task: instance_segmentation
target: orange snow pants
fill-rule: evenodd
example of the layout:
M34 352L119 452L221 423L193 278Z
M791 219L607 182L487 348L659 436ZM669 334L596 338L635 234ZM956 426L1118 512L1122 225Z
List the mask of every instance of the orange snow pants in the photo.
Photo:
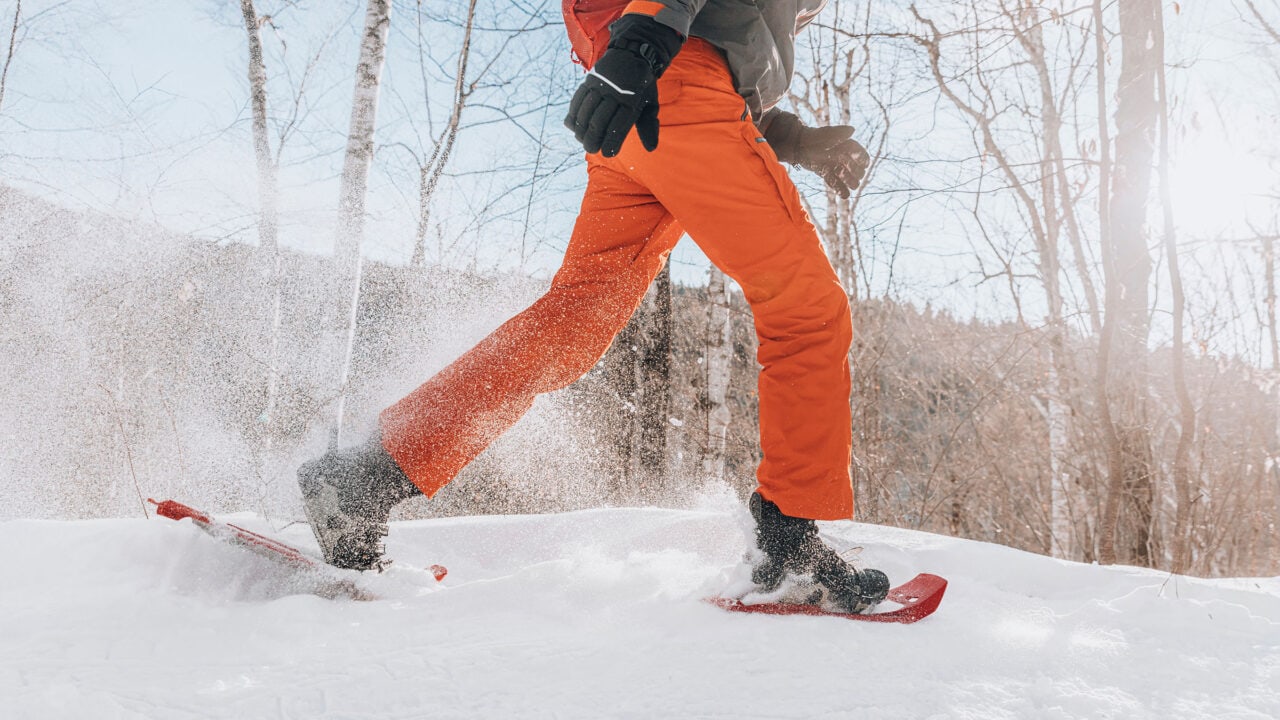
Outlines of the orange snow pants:
M395 461L424 493L431 497L530 408L536 395L565 387L590 371L634 312L678 239L686 231L715 265L738 283L750 304L759 341L759 420L763 458L757 473L760 493L788 515L816 520L852 518L850 380L847 356L852 336L849 304L789 176L752 123L720 52L703 40L691 37L659 82L661 131L658 149L646 153L633 132L616 158L588 155L588 185L565 258L545 295L381 415L382 442Z

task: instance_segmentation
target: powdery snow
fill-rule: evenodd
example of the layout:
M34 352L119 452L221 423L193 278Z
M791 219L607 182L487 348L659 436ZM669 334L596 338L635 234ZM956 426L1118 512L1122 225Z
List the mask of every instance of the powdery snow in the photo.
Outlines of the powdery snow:
M1203 581L1132 568L1105 568L1062 562L993 545L847 522L824 525L830 537L864 547L863 557L899 582L922 570L949 578L948 596L936 615L909 627L827 619L728 614L698 600L738 581L746 543L746 511L725 504L702 511L614 509L545 516L466 518L394 523L389 548L401 567L443 562L451 574L438 586L423 573L404 570L364 581L389 599L372 602L333 601L293 593L266 562L169 519L0 523L4 564L0 596L0 716L4 718L684 718L1214 718L1280 718L1280 579ZM314 548L308 528L294 524L278 536ZM238 515L252 529L272 531L266 520Z

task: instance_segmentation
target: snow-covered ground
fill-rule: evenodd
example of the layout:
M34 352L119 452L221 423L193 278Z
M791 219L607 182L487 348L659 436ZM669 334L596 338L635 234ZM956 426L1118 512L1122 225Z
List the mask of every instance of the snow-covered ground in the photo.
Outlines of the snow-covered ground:
M733 583L746 543L743 511L723 500L698 511L614 509L545 516L463 518L394 524L389 548L400 566L446 563L451 574L437 587L422 573L403 571L364 581L389 599L371 602L333 601L291 593L266 562L169 519L0 522L0 718L623 718L1280 718L1280 579L1205 581L1128 568L1105 568L1066 563L987 544L852 523L828 524L828 535L865 548L862 557L900 581L923 569L946 576L951 584L939 613L913 626L885 625L821 618L727 614L698 600ZM281 529L280 536L314 548L305 525ZM269 531L268 522L241 514L240 522Z

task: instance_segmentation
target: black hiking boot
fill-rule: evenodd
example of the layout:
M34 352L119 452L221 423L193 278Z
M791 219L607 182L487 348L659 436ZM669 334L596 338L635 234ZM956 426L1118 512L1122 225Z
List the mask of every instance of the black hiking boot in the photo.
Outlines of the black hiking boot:
M297 472L307 517L327 563L339 568L382 571L389 562L383 558L384 550L383 538L388 534L387 522L393 507L401 501L420 493L383 447L377 434L369 441L362 445L327 452L321 457L303 464Z
M873 569L857 570L820 540L814 520L786 516L777 505L765 499L757 492L750 497L750 510L756 522L757 542L765 557L753 568L752 580L764 593L777 589L788 576L808 576L824 591L830 604L839 612L860 613L868 611L885 599L890 586L887 576L881 571Z

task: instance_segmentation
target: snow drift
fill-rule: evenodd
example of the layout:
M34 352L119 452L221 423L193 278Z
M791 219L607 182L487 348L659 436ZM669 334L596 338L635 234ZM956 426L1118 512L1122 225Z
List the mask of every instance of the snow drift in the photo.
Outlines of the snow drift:
M1132 568L1105 568L1058 561L998 546L896 529L848 523L823 524L833 542L864 547L862 557L900 581L921 570L941 574L952 582L940 611L914 626L880 625L829 619L728 614L698 600L737 582L747 541L745 511L727 497L698 510L610 509L554 515L440 519L393 524L389 551L401 567L446 563L451 573L439 586L413 572L364 579L388 599L372 602L331 601L294 593L267 562L171 520L11 521L0 523L5 580L0 586L0 717L11 718L703 718L1280 718L1280 579L1199 580ZM308 529L241 514L239 523L314 548Z

